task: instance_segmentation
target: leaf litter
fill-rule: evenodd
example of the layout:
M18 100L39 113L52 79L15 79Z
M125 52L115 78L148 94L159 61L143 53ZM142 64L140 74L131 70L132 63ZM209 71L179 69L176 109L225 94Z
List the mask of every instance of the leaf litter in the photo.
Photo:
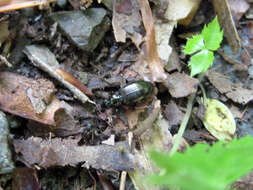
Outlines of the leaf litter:
M24 18L24 29L14 32L13 28L8 27L9 36L23 36L28 37L29 44L20 49L26 54L20 65L15 62L16 68L10 70L30 77L28 79L16 74L0 72L5 84L13 85L13 87L3 88L4 95L0 106L5 112L15 114L27 119L25 123L24 135L19 135L13 139L16 155L26 166L39 169L48 168L41 173L48 171L55 166L73 166L75 170L81 165L91 174L90 178L94 179L92 187L96 187L96 178L102 185L107 184L106 179L110 179L109 184L113 181L107 171L129 171L136 188L143 189L161 189L147 186L139 180L143 175L156 170L147 154L151 147L170 151L185 112L185 98L197 92L198 80L190 77L188 68L184 65L188 59L181 51L182 44L177 35L183 26L186 32L197 23L204 24L209 23L208 17L209 12L201 13L205 6L212 6L206 2L186 0L182 1L172 0L168 4L168 0L150 1L128 0L126 1L114 1L110 4L103 1L99 2L105 5L108 18L112 18L113 32L106 33L105 36L93 52L82 51L64 32L64 27L57 28L57 19L52 25L51 32L47 27L50 23L44 16L36 17L36 21L29 16ZM149 103L140 108L136 107L105 108L103 104L104 99L108 99L119 89L127 83L144 79L153 82L157 92ZM209 82L205 81L204 85L213 85L223 94L237 103L250 106L252 100L250 88L242 87L212 73L213 79L207 75ZM185 134L186 140L182 140L181 152L189 144L213 142L214 138L203 127L200 122L190 121L188 133ZM225 17L217 7L218 1L214 1L213 4L227 36L232 39L227 40L235 52L241 46L228 6L226 6ZM68 4L53 3L44 13L52 12L58 14L56 10L60 9L68 13L77 12L72 10L100 6L91 1L69 1ZM5 41L1 44L5 52L9 51L10 44ZM245 119L250 109L246 108L239 119ZM41 92L47 88L42 81L53 84L48 86L49 94ZM245 15L245 11L238 6L237 16ZM4 97L10 97L15 104L8 104ZM9 20L7 12L7 22L19 21L16 16ZM165 73L164 67L169 62L175 64L167 68ZM14 87L19 93L10 93ZM196 19L200 15L208 20ZM86 103L96 103L96 107ZM250 56L250 49L245 50ZM24 109L18 106L25 105ZM52 102L56 104L50 107ZM86 188L92 188L91 184ZM29 60L33 63L28 65ZM100 172L105 169L105 173Z

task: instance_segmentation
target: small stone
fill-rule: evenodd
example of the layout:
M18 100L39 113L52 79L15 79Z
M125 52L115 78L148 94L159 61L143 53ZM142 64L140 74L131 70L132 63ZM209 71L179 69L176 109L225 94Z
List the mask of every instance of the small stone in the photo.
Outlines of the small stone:
M102 8L90 8L82 12L78 10L72 11L67 11L54 13L50 15L51 19L58 23L59 27L68 38L70 40L78 47L83 50L92 52L97 46L109 28L108 19L106 16L106 10Z

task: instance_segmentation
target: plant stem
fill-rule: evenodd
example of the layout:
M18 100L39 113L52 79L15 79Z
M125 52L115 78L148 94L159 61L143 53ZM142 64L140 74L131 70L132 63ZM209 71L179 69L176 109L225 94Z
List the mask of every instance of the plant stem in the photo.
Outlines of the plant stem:
M176 139L170 152L170 156L171 156L177 151L182 138L184 132L190 117L192 109L193 103L194 100L196 95L197 91L195 93L191 94L189 98L188 99L187 105L187 109L182 122L179 129L178 133L176 137ZM200 84L205 74L206 73L201 73L198 78L199 80L199 84ZM205 100L206 98L205 92L204 91L203 94Z
M205 90L202 84L200 83L199 85L203 95L204 101L205 104L207 99L206 95Z
M170 152L171 157L175 152L176 152L178 148L184 132L186 127L191 114L193 102L195 98L196 94L197 93L193 93L189 98L187 104L187 109L182 122L179 129L178 133L176 137L176 139Z

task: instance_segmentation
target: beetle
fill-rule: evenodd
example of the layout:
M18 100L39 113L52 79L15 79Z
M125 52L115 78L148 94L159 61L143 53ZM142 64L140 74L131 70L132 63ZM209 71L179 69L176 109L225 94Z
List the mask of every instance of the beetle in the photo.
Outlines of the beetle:
M122 87L119 91L112 95L112 97L108 100L105 101L105 105L108 107L115 106L113 107L118 107L123 104L124 105L128 105L133 106L138 103L141 103L150 98L154 91L154 88L152 83L144 81L137 81Z

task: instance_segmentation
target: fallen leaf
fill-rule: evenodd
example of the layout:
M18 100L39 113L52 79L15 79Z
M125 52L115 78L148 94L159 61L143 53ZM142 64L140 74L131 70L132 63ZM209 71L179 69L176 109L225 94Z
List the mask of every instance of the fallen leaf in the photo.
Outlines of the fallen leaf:
M143 38L140 32L135 29L142 27L141 26L141 17L139 13L139 9L136 0L121 0L117 1L113 1L113 15L112 24L114 32L114 35L117 42L126 42L126 38L130 38L136 46L138 49L143 40Z
M53 94L55 91L54 85L49 81L45 79L41 79L35 80L27 78L23 76L8 72L0 72L0 108L3 110L13 114L18 115L25 118L30 119L46 124L51 125L55 125L54 119L54 115L55 111L59 109L61 105L59 100L53 98ZM38 109L31 100L31 96L35 96L40 102L44 102L45 107L43 107L43 111L38 114ZM29 92L27 95L27 90Z
M179 73L179 71L168 76L168 81L167 81L163 84L168 88L170 93L173 97L178 98L185 97L195 92L196 92L199 81L197 79L193 78L188 75Z
M232 114L228 108L221 102L215 99L206 99L205 101L205 105L206 109L205 116L203 123L206 129L215 137L219 140L225 140L227 141L232 140L236 130L236 126L234 118Z
M136 110L138 109L134 110L130 110L130 108L125 114L127 118L128 122L128 125L130 129L134 129L134 128L137 124L138 123L139 113L145 111L140 109Z
M104 145L90 146L78 146L79 139L64 139L56 138L48 140L44 140L41 138L35 137L31 137L25 140L14 140L13 144L16 152L21 154L22 159L27 163L31 165L36 164L41 167L46 168L53 166L67 166L65 165L75 166L83 161L87 167L92 167L96 169L101 169L109 171L133 171L134 169L133 155L129 152L130 150L127 142L119 142L115 144L115 146Z
M87 101L93 104L96 104L88 98L85 94L89 95L87 96L91 96L93 95L89 90L89 89L84 86L79 80L75 79L72 75L60 68L58 61L57 61L55 56L48 48L40 46L32 45L28 45L30 46L26 46L24 52L34 65L38 67L49 74L50 75L58 80L72 92L82 103L86 103Z
M148 0L137 0L138 4L139 4L142 16L143 23L146 31L146 36L145 40L146 44L146 48L145 61L148 63L151 74L152 72L152 77L153 81L158 82L162 82L166 80L167 79L167 75L166 75L160 58L158 54L155 36L155 28L151 10L149 4Z
M232 14L237 21L239 21L241 18L247 11L250 7L249 3L245 0L228 0L228 1L231 11Z
M170 0L168 5L169 5L165 13L165 18L171 21L177 21L183 19L184 19L192 12L197 8L199 3L200 3L200 0L179 0L181 1L175 0Z
M253 100L253 91L242 87L242 84L238 83L237 84L230 82L228 78L225 76L216 72L212 71L208 71L206 75L213 86L218 89L220 93L225 94L227 97L235 102L245 105L246 104Z
M166 107L164 111L164 114L168 121L170 125L171 126L176 125L180 125L183 119L184 115L184 114L172 100L167 106L166 104Z
M38 6L42 6L51 2L53 2L56 0L1 0L0 5L0 13L3 12L5 12L20 9L31 7Z

